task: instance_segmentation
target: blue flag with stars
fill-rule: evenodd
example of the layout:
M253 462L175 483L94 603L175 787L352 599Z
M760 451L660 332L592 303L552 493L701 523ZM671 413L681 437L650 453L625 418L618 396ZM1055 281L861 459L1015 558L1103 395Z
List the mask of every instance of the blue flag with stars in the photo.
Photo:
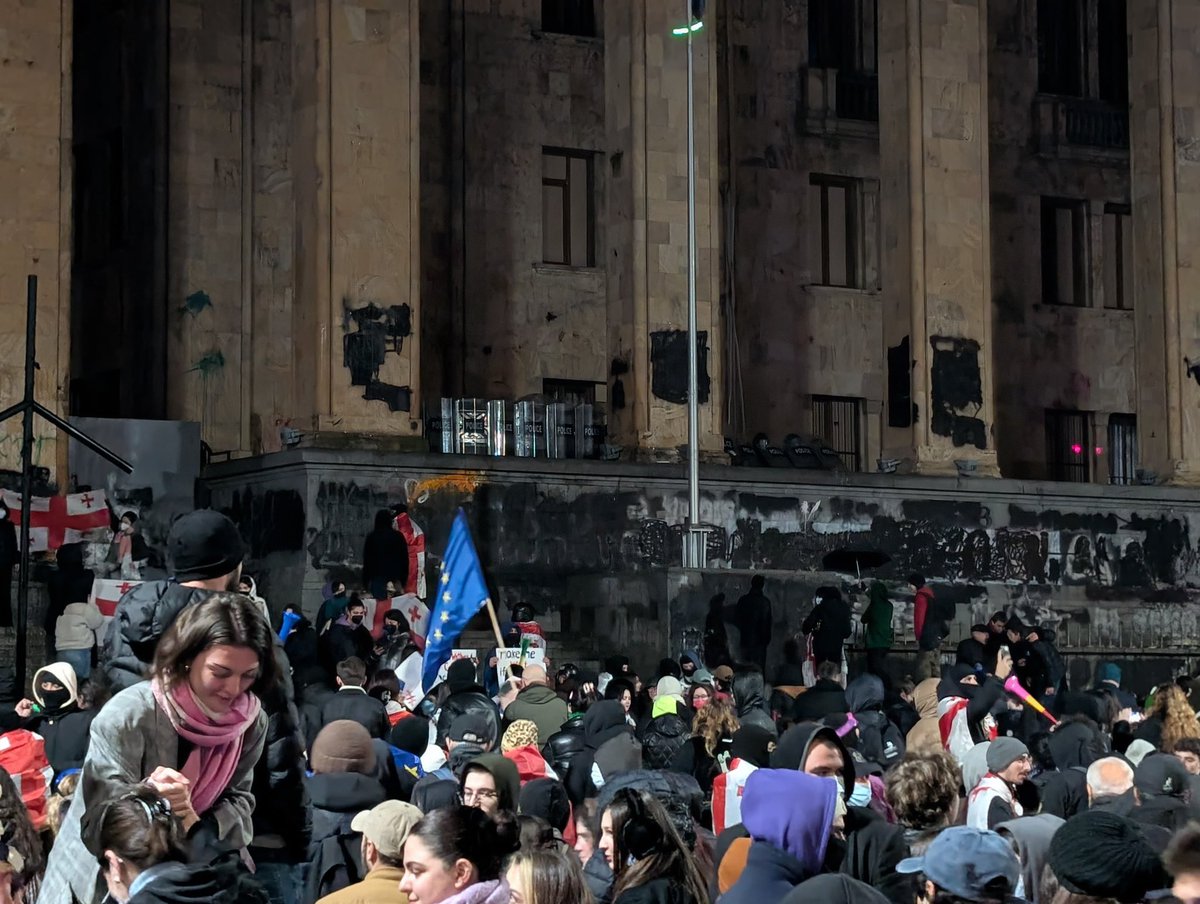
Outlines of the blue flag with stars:
M443 664L449 660L452 649L468 623L488 601L489 593L478 556L471 537L465 514L460 507L455 517L441 568L441 575L435 600L430 613L422 671L422 684L426 692L436 684L438 672Z

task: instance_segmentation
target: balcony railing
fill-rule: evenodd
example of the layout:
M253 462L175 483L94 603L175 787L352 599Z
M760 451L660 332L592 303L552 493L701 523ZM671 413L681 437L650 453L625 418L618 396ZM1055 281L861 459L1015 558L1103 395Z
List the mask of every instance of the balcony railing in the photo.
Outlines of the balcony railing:
M1064 148L1096 151L1102 154L1123 153L1129 148L1129 118L1127 110L1100 100L1041 95L1034 100L1035 119L1040 147L1043 152L1055 153Z
M836 74L836 114L839 118L873 122L877 122L879 110L878 77L873 73L858 73L839 70Z

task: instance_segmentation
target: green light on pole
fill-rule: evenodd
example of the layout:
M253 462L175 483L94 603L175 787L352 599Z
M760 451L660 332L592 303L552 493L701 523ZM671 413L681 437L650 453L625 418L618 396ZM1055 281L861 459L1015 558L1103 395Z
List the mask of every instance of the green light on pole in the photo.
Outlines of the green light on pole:
M690 33L699 32L703 27L703 21L696 20L692 22L690 26L682 26L672 29L672 34L676 36L685 36Z

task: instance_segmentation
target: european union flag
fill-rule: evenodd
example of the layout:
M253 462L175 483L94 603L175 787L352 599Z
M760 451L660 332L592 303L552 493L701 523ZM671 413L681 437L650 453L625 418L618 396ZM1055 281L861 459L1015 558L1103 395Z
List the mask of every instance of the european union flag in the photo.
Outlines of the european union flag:
M440 667L449 660L452 649L468 623L481 608L489 602L489 593L463 510L459 509L453 523L442 565L440 581L429 619L421 682L426 692L435 685Z

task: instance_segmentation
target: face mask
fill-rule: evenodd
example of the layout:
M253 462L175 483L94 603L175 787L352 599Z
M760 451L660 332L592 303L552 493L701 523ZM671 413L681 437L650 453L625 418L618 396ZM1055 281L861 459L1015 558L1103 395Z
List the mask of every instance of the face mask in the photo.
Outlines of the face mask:
M872 798L872 793L869 784L856 783L847 804L854 807L864 807L868 805Z
M364 616L360 615L355 615L350 617L350 621L355 624L360 624L363 620Z
M60 688L56 690L43 690L41 694L45 710L50 711L56 710L67 703L70 695L68 690L64 688Z
M694 709L698 710L704 707L709 701L706 699L701 698L697 698L692 700L692 705Z
M387 635L391 635L395 634L397 630L397 626L393 623L389 622L385 622L383 628L384 633Z

